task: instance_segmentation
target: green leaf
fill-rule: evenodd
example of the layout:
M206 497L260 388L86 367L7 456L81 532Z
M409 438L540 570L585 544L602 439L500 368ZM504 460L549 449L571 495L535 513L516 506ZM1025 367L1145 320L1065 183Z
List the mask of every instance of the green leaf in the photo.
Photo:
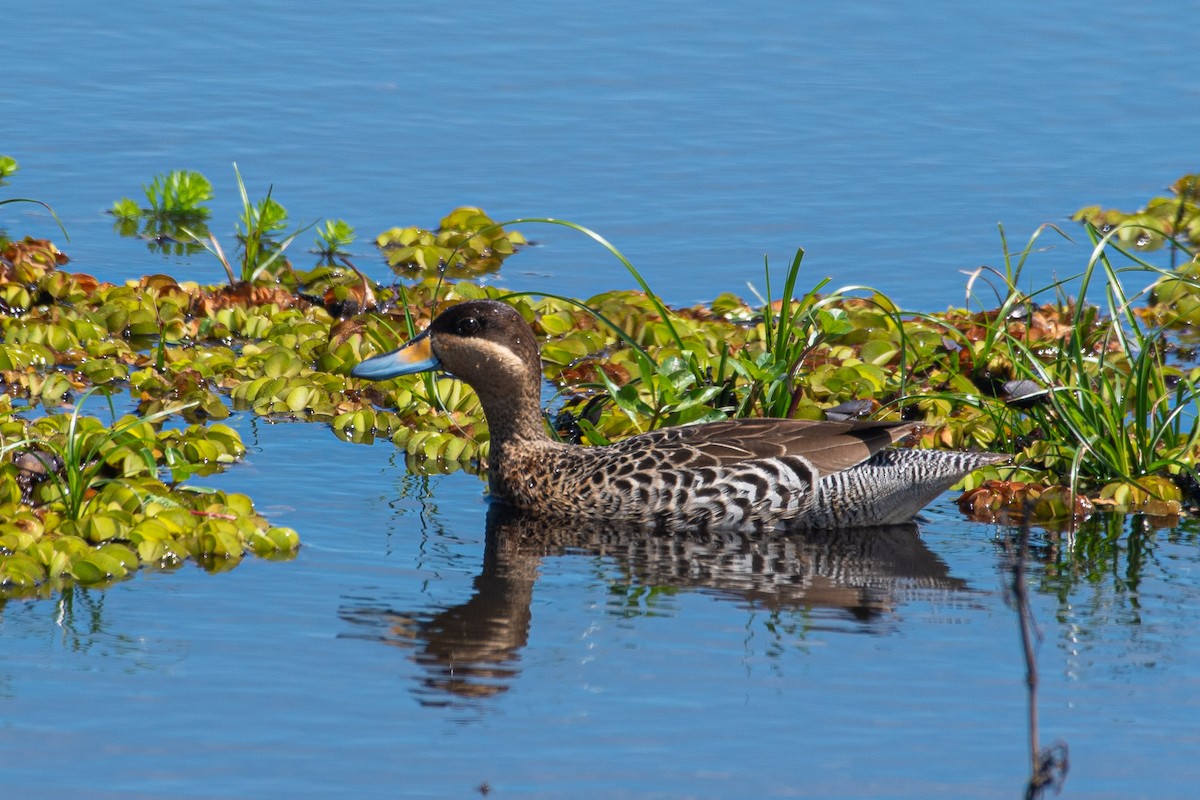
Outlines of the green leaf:
M87 584L97 583L115 578L125 577L128 571L123 562L109 553L98 551L92 551L77 558L71 565L70 572L80 583Z

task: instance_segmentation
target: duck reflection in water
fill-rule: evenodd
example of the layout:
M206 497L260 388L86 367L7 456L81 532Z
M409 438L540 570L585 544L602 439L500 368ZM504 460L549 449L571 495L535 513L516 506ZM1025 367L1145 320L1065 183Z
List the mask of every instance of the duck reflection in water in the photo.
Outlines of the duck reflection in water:
M474 580L474 593L466 602L434 613L356 606L343 607L341 617L357 628L356 634L414 650L414 660L424 669L420 702L433 705L452 704L463 699L489 697L506 691L519 675L520 654L529 638L533 592L542 558L590 556L612 559L623 566L623 578L646 587L670 587L700 591L769 611L820 607L844 611L854 619L872 621L908 597L932 590L955 591L967 588L964 581L950 576L946 564L925 546L915 524L853 529L743 534L701 530L667 537L641 527L580 520L550 520L495 503L489 509L482 571Z

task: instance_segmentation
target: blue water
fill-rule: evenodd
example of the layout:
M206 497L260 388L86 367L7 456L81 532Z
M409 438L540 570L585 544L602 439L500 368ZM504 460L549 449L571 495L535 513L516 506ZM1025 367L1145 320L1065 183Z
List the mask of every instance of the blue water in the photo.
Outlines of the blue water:
M1119 2L925 4L916 9L886 3L722 6L684 3L529 6L460 3L444 10L393 3L345 3L337 7L281 2L191 4L14 1L5 6L22 35L8 37L0 62L9 78L0 89L5 128L0 147L24 168L10 192L51 202L70 229L75 269L126 279L158 268L216 281L221 270L207 255L183 264L146 255L140 242L116 238L103 211L160 172L183 167L203 171L217 187L213 229L231 231L238 202L231 162L237 162L254 194L271 186L297 222L342 216L360 230L362 262L377 265L369 240L393 224L433 224L456 205L479 204L496 219L551 215L585 224L612 239L670 302L689 303L760 284L764 253L781 269L799 245L806 248L809 276L880 287L906 307L933 311L963 303L964 270L1001 263L997 223L1020 245L1044 222L1064 224L1069 213L1090 202L1133 209L1195 165L1200 99L1178 13L1133 12ZM526 231L545 245L510 263L504 285L583 295L634 284L609 255L564 229ZM1081 270L1088 250L1063 244L1033 263L1039 280ZM0 219L21 232L56 233L43 211L8 207Z
M999 262L998 221L1015 241L1091 202L1132 208L1191 170L1200 127L1185 8L1141 12L1119 3L896 4L568 5L517 8L466 2L442 9L394 4L11 2L5 5L0 149L23 167L1 194L49 201L68 227L73 268L115 281L157 271L216 282L216 262L164 258L112 233L106 207L169 168L200 169L217 185L213 230L231 231L237 203L232 161L258 195L270 184L296 220L343 216L359 229L358 262L383 279L369 239L392 224L432 224L455 205L478 204L496 218L549 214L594 227L622 249L670 303L692 303L759 285L764 252L778 268L802 245L809 277L880 287L909 309L936 310L963 302L964 270ZM0 614L0 782L16 797L476 797L615 797L1019 797L1027 774L1024 675L996 527L964 522L947 498L903 545L917 567L887 568L856 584L862 564L817 542L765 582L752 555L678 559L651 543L607 555L579 545L564 555L518 559L501 582L486 572L487 509L477 477L412 475L391 447L342 444L321 426L275 425L238 415L234 421L253 448L247 462L207 483L248 493L273 521L299 529L305 545L292 563L253 561L213 577L191 566L52 601L6 603ZM1151 533L1140 569L1121 551L1064 589L1053 557L1032 566L1033 608L1041 625L1042 737L1071 745L1065 797L1192 797L1198 778L1197 532ZM508 262L497 283L579 296L634 285L609 256L574 233L548 228L525 231L542 243ZM1088 249L1064 243L1033 260L1032 283L1082 268ZM0 206L0 227L62 239L38 207Z
M69 611L52 602L9 603L0 618L5 648L0 687L5 782L30 796L181 797L471 796L485 782L501 797L1015 797L1025 773L1025 693L1015 614L1005 603L996 528L962 523L949 502L930 509L906 579L903 568L855 601L829 562L806 585L812 604L789 605L786 585L751 600L731 582L649 596L623 560L582 553L544 558L529 595L491 606L490 620L527 607L528 633L481 677L465 662L456 676L480 692L446 690L449 672L429 658L429 620L462 608L481 593L485 514L478 479L464 475L416 479L383 447L332 446L319 426L242 424L256 451L247 465L215 481L223 487L254 484L256 500L273 518L303 530L306 543L294 563L249 562L214 577L189 567L172 574L149 574L102 592L78 592ZM1040 652L1043 737L1067 739L1072 751L1066 797L1189 797L1200 773L1193 758L1197 745L1196 533L1183 537L1155 534L1137 591L1121 588L1122 559L1060 601L1047 591L1034 591L1035 612L1046 636ZM323 471L294 458L297 446L322 453ZM430 491L426 504L393 498ZM645 558L632 571L654 572Z

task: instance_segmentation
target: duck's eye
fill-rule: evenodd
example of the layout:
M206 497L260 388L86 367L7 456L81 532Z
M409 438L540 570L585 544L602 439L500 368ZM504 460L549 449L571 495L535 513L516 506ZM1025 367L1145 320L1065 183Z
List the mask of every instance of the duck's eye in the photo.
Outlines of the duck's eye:
M456 330L459 335L466 336L470 336L475 334L481 329L481 324L477 318L473 317L466 317L458 323Z

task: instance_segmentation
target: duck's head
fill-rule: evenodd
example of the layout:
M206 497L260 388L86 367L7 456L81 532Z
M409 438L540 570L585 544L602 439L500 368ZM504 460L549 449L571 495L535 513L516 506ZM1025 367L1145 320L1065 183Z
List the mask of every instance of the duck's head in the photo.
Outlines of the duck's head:
M541 369L540 355L533 331L516 310L504 303L488 300L473 300L454 305L436 317L425 331L398 349L365 360L352 369L351 374L356 377L377 380L439 369L450 373L475 388L487 407L490 396L520 393L532 388L535 400L540 393Z

